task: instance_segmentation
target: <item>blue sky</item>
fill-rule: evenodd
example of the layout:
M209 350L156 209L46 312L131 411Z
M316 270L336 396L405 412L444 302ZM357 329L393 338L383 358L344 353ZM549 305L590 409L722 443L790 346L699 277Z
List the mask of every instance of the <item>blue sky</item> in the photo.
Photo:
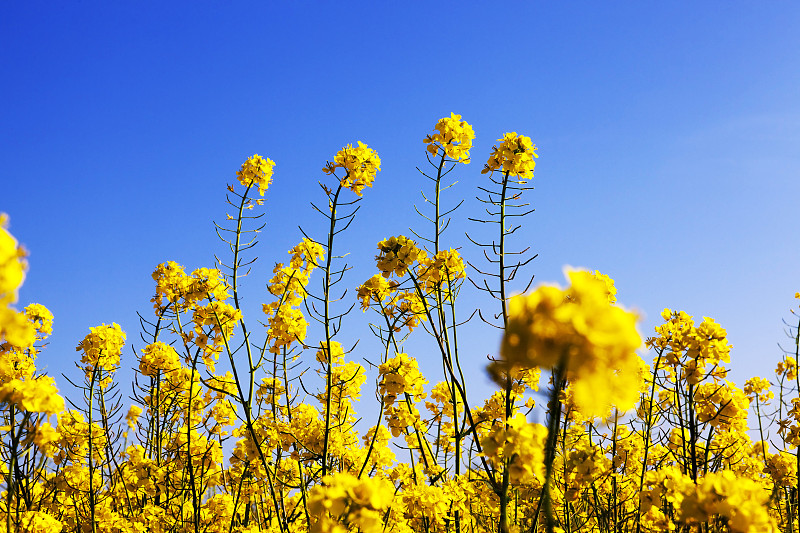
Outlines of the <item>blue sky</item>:
M343 145L361 140L379 152L384 166L340 248L354 268L344 282L352 289L373 273L374 244L385 237L425 228L413 208L426 184L414 168L425 163L422 140L439 118L456 112L475 127L473 163L457 171L459 183L444 200L451 205L466 198L444 240L469 257L478 253L463 236L481 207L472 199L487 178L479 173L494 141L508 130L530 136L540 149L533 190L528 197L535 209L516 241L540 254L531 267L539 282L562 282L564 264L598 269L616 279L620 303L643 312L642 333L649 336L664 306L714 318L730 332L734 380L771 374L780 356L777 343L785 340L782 325L800 287L797 202L800 197L800 7L792 2L590 2L550 3L116 2L22 3L0 6L0 154L1 210L10 214L12 233L30 250L30 268L19 303L42 302L55 313L55 332L39 363L51 373L76 376L74 347L94 324L118 322L139 349L137 311L151 314L152 272L157 263L172 259L191 269L210 265L222 251L211 222L225 218L224 192L243 160L256 152L277 162L265 209L267 226L257 255L262 259L245 286L251 320L258 320L270 269L300 237L298 224L321 238L323 230L307 202L320 199L321 168ZM466 342L465 364L481 377L486 355L497 350L499 337L476 324ZM354 356L376 358L364 321L357 312L342 338L363 340ZM433 346L421 331L416 353L432 382L439 379ZM465 290L464 314L480 301ZM135 364L129 346L122 366ZM485 379L475 379L481 397Z

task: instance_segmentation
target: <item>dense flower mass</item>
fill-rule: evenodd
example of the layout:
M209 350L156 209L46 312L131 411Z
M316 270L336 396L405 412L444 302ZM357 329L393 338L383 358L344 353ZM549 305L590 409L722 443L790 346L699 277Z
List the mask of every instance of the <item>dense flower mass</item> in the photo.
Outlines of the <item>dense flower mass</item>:
M640 358L636 315L617 306L615 280L597 271L568 271L569 287L545 285L528 294L510 297L510 284L527 263L513 248L511 215L534 169L535 148L528 138L507 133L483 170L507 172L502 181L491 176L478 185L488 196L495 236L480 248L453 248L444 235L445 191L436 181L434 231L413 229L416 241L401 235L380 241L373 269L354 293L338 235L354 222L356 210L323 185L330 207L328 235L305 235L269 273L250 266L251 237L263 229L241 212L264 204L228 187L227 201L240 211L230 238L219 232L234 256L188 273L179 263L164 261L154 270L153 317L141 316L141 344L123 355L126 336L118 324L94 326L78 346L84 379L73 380L68 409L53 379L36 368L54 326L54 315L41 303L13 309L27 267L22 249L2 224L0 231L0 523L7 531L45 533L557 533L750 533L799 531L800 383L797 366L800 316L787 323L793 347L776 359L774 376L749 378L741 389L728 376L733 353L725 328L707 316L698 321L684 311L665 309L647 344L648 364ZM449 116L426 139L426 162L447 173L468 161L474 132L458 114ZM324 172L344 171L340 186L361 194L381 166L376 154L361 143L343 149ZM490 374L499 386L481 397L475 383L484 379L473 339L495 333L498 327L499 354L488 354ZM273 162L253 155L237 174L243 186L268 190ZM263 316L251 317L241 281L249 273L261 280ZM369 317L373 344L358 336L348 311L358 305ZM118 387L110 381L122 364L135 371L132 387ZM466 281L486 293L486 300L460 297ZM509 175L516 178L514 203L490 187L507 187Z
M268 158L265 159L257 154L254 154L243 163L241 170L236 172L237 179L243 186L248 187L257 186L262 197L271 183L272 179L275 162Z
M354 147L350 144L340 150L336 155L333 162L329 161L323 169L326 174L333 174L337 168L342 168L346 174L340 180L342 187L348 188L361 197L364 187L371 187L377 173L380 169L381 161L376 151L359 141L358 146Z
M436 133L427 135L424 139L424 143L426 143L428 152L435 156L442 152L447 157L455 161L459 161L466 164L470 163L470 157L469 152L472 147L472 142L475 136L472 126L465 121L461 120L461 116L451 113L451 117L445 117L439 120L435 127Z

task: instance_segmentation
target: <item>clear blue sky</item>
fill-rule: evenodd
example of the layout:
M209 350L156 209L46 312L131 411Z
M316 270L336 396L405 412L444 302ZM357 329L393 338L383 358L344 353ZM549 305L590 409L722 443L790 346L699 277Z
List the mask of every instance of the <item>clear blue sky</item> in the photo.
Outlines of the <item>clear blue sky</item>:
M55 313L55 332L39 363L52 374L74 375L75 347L92 326L117 321L139 349L137 311L150 314L154 265L172 259L191 269L213 264L213 254L223 252L210 222L225 219L224 191L245 158L257 152L276 161L275 180L268 193L260 264L246 286L251 320L258 320L270 269L300 237L298 223L320 237L322 229L307 202L320 199L321 167L343 145L361 140L378 151L384 165L341 249L355 267L345 283L352 288L372 274L375 242L422 226L412 206L427 185L413 167L425 163L422 139L440 117L459 112L476 130L473 164L458 171L459 184L445 202L468 198L444 240L470 257L478 252L462 237L480 208L472 199L486 178L479 173L495 140L508 130L531 136L540 153L530 200L536 209L517 240L540 254L531 267L538 281L562 282L564 264L598 269L616 279L620 303L643 311L642 333L649 336L664 306L715 318L729 331L736 382L756 374L771 376L795 291L800 290L798 207L800 196L800 9L795 2L538 2L31 2L5 2L0 9L0 210L10 214L12 232L30 251L30 270L19 303L42 302ZM466 363L481 376L485 355L497 349L497 335L476 325ZM377 358L362 319L355 317L344 337L364 339L357 357ZM415 354L438 380L432 344L426 340ZM128 346L123 366L135 364Z

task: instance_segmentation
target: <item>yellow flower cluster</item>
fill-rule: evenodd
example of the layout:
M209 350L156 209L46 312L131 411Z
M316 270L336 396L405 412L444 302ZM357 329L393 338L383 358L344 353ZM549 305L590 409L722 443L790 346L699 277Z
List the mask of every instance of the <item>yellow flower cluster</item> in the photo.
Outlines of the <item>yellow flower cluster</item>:
M383 399L386 420L392 435L398 437L410 426L419 431L420 425L420 415L414 403L425 398L424 386L427 382L419 371L417 361L404 353L399 353L394 357L389 359L379 367L379 393ZM400 396L399 405L394 404Z
M358 299L361 300L362 309L367 310L372 302L381 304L390 297L392 293L396 291L398 286L397 282L388 279L381 274L376 274L357 287L356 291Z
M312 272L319 266L319 261L325 256L325 250L321 245L309 239L305 238L288 252L291 256L290 266L286 267L281 263L277 263L273 271L274 275L268 286L269 292L280 299L278 301L262 305L263 312L268 316L268 335L271 340L270 353L279 353L281 349L290 347L294 341L303 342L305 338L308 324L299 306L307 295L305 288L309 282Z
M168 305L172 304L179 310L193 309L199 301L206 299L223 301L230 297L229 287L222 274L218 269L201 268L197 269L187 276L184 271L184 267L172 261L158 265L152 275L153 280L156 281L156 294L152 301L157 314L163 313Z
M259 189L259 193L262 197L271 183L274 170L275 162L268 158L265 159L257 154L254 154L243 163L240 171L236 172L237 179L245 187L257 186Z
M424 250L419 249L414 241L402 235L395 237L391 237L380 242L376 245L380 253L375 258L377 263L377 267L385 278L389 278L393 273L398 276L403 276L415 261L423 261L427 256Z
M698 482L694 491L689 491L681 502L680 513L683 521L689 524L694 524L706 522L715 515L725 517L731 532L740 533L761 531L768 532L777 530L777 525L764 506L769 498L769 493L757 482L750 479L739 477L729 470L708 474Z
M344 363L344 350L341 344L336 341L330 341L330 350L331 356L329 356L328 344L320 341L319 348L316 353L316 360L321 363L325 364L340 365Z
M457 250L451 249L447 250L441 250L432 257L428 258L422 258L419 260L418 275L419 282L425 285L426 291L430 293L440 289L449 295L452 286L456 280L466 278L465 265Z
M54 378L47 376L41 376L35 379L22 380L14 379L0 386L0 402L16 406L20 410L50 414L56 414L64 410L64 401L56 388Z
M399 353L394 357L389 359L378 368L380 377L379 386L380 393L387 405L393 405L399 395L407 394L417 399L425 398L424 386L427 382L419 371L417 361L413 358L404 353Z
M573 384L575 401L586 414L603 416L612 404L623 410L630 409L639 398L640 380L640 359L634 351L641 346L641 339L636 329L636 315L609 304L608 291L605 283L586 272L572 271L567 273L572 285L565 290L555 286L542 286L530 295L510 298L508 307L509 321L501 346L501 356L511 366L552 368L558 365L566 369L566 376Z
M705 317L700 326L695 327L692 317L682 311L663 310L662 317L666 322L656 328L657 337L648 339L647 346L664 351L666 363L676 372L680 371L681 377L693 384L699 383L707 376L711 376L716 380L724 379L726 371L721 363L729 363L731 346L727 342L726 331L711 318Z
M484 174L500 170L511 176L518 176L520 180L532 179L535 165L535 159L539 156L535 153L536 147L528 136L519 135L515 132L511 132L498 139L501 143L499 147L495 146L482 172Z
M20 531L24 531L27 533L61 533L63 529L63 523L46 513L39 511L27 511L22 514L20 522Z
M215 361L242 318L241 312L233 306L221 301L213 301L205 306L199 306L194 309L192 320L194 324L195 342L203 351L203 359L210 372L214 372ZM212 326L207 330L205 326Z
M450 159L467 164L470 162L470 158L469 151L472 147L472 142L475 136L472 126L465 121L461 120L461 116L451 113L451 117L445 117L439 120L435 127L437 133L427 135L424 139L424 143L426 143L428 152L435 156L441 151Z
M86 377L91 379L95 371L104 371L106 376L98 375L100 386L104 388L113 381L111 376L120 366L120 356L126 340L126 335L118 324L113 323L109 325L103 324L99 326L90 328L90 333L76 346L76 351L84 351L81 361L85 366Z
M757 398L762 404L774 398L774 393L770 390L771 386L770 382L766 379L761 377L754 377L747 380L744 387L744 393L751 402Z
M522 414L518 414L509 420L507 425L499 424L481 441L484 455L488 457L496 465L504 460L508 461L510 478L514 484L542 484L545 478L544 455L544 449L547 436L547 428L539 424L528 423Z
M383 518L394 498L394 486L386 480L373 478L359 479L354 475L345 472L323 478L323 485L315 487L309 494L308 510L311 515L317 520L311 524L310 533L345 533L356 530L365 533L382 533L385 529Z
M139 370L143 375L151 377L156 377L159 372L172 372L178 370L181 365L180 359L177 353L173 347L163 342L159 341L148 345L142 350L142 354L139 360Z
M359 141L355 148L350 144L338 151L333 162L329 161L323 169L326 174L333 174L337 168L344 168L345 176L341 178L341 186L349 189L361 197L363 188L371 187L377 173L380 169L381 161L376 151Z
M729 382L722 383L706 382L697 386L694 396L695 408L699 422L707 422L712 426L721 429L731 429L742 432L747 426L747 412L750 402L742 391Z
M24 261L25 252L18 244L15 238L7 231L8 219L6 214L0 212L0 341L21 348L33 345L35 341L35 330L23 314L9 306L16 302L18 297L18 290L24 279L24 274L28 264Z
M789 380L793 381L797 379L797 364L795 358L788 355L784 360L779 362L776 369L776 374Z
M54 317L51 311L41 304L33 303L25 307L24 312L26 317L33 325L36 330L38 338L43 339L49 336L53 331L52 326Z
M17 300L18 289L21 285L24 279L24 275L27 265L24 259L26 253L18 244L15 238L7 231L8 221L8 216L4 213L0 213L0 303L15 303Z

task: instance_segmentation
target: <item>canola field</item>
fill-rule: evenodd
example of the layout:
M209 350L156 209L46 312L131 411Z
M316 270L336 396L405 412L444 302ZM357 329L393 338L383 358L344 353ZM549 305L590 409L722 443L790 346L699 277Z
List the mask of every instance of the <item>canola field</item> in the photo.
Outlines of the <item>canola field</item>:
M349 316L335 302L343 290L339 240L382 167L377 152L361 142L342 148L323 168L321 209L329 233L303 238L274 269L260 316L242 315L240 285L252 255L275 162L255 154L244 162L225 193L234 213L216 227L231 250L219 263L191 271L169 260L153 271L152 315L142 317L142 332L124 332L117 323L94 325L76 347L85 380L72 388L36 371L42 345L52 332L53 316L43 302L21 307L17 295L27 269L24 249L4 226L0 231L0 461L1 472L0 523L8 531L47 533L269 533L688 532L800 532L798 481L800 422L797 314L790 323L795 352L739 386L727 380L731 359L725 328L709 317L698 320L679 310L664 309L661 324L642 338L635 315L618 302L613 279L597 271L568 271L565 286L543 285L512 295L509 282L531 267L513 233L526 216L537 153L530 138L510 132L500 138L483 166L486 219L496 236L462 253L449 247L442 236L449 211L439 201L453 168L470 163L474 129L457 114L439 120L424 140L432 232L420 230L424 238L395 235L377 243L374 275L348 293L357 312L369 313L384 353L370 370L360 353L335 340ZM479 316L502 329L502 343L486 369L497 388L489 398L476 397L469 389L459 349L459 332L471 326L457 296L468 281L485 292ZM128 410L115 377L128 336L142 334L148 343L137 351L136 403ZM440 375L422 376L416 357L441 359ZM424 355L403 351L408 336L426 337L429 349ZM377 420L359 420L355 402L376 401ZM533 408L546 413L544 425L531 422Z

